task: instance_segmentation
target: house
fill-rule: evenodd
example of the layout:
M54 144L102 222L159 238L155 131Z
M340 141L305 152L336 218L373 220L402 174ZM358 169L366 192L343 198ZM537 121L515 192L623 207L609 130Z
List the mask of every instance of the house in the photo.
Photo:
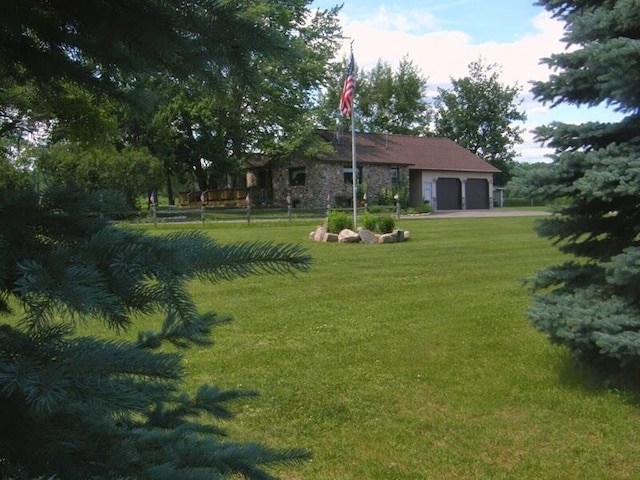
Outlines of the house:
M403 185L408 188L409 203L413 206L428 203L436 210L477 209L493 208L493 174L499 170L449 139L436 137L418 137L401 135L356 133L356 174L359 200L366 191L369 204L375 203L383 190ZM277 205L284 205L288 196L295 207L312 208L324 208L329 203L346 207L351 206L353 195L352 143L350 134L340 134L322 129L319 133L323 141L333 145L333 152L312 158L296 156L274 162L269 167L269 175L272 185L272 202Z

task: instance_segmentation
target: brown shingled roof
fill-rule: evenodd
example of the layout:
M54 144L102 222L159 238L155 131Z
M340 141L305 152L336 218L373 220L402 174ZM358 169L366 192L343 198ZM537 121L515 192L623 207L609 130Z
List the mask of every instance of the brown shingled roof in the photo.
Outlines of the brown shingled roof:
M402 166L407 166L411 169L420 170L444 170L497 173L501 171L448 138L436 137L419 137L404 135L397 135L356 133L356 160L358 164L384 164ZM325 140L333 143L337 153L325 158L326 160L347 162L351 162L351 133L337 134L331 131L323 130L319 133Z

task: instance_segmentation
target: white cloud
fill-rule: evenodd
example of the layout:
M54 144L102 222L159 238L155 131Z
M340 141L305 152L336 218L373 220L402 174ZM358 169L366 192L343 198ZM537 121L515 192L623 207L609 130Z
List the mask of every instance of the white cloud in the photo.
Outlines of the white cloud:
M450 77L455 78L466 75L468 64L481 56L491 63L498 63L502 68L504 81L508 83L517 82L523 86L528 85L529 80L542 80L548 76L548 68L538 63L541 58L563 49L564 45L560 40L563 26L544 11L532 19L534 33L526 34L512 43L473 43L472 37L466 32L454 30L444 30L432 31L438 20L430 14L416 11L389 12L386 7L382 7L366 20L351 20L347 17L343 18L345 34L354 41L354 51L359 65L368 69L381 59L395 65L406 53L433 83L447 82ZM344 55L349 47L345 44Z
M501 82L511 85L518 84L523 90L523 107L526 111L529 119L524 127L527 132L526 143L518 148L522 161L542 161L549 150L538 147L529 131L541 124L542 117L549 122L549 109L534 101L529 91L531 80L545 80L549 75L549 69L539 61L566 48L561 40L564 26L544 11L532 18L530 33L526 33L513 41L504 43L493 42L475 43L472 37L463 31L438 29L439 21L433 14L416 11L392 11L382 6L365 20L356 20L343 17L344 34L354 41L354 55L359 66L368 70L380 59L395 67L403 56L407 55L421 71L428 81L431 96L437 87L448 85L450 78L459 78L467 75L469 63L481 57L488 63L497 63L501 69ZM348 43L341 54L346 57Z
M417 10L392 12L385 6L381 6L375 13L366 23L373 29L384 31L417 32L428 30L432 30L438 27L438 19L432 14L423 10Z

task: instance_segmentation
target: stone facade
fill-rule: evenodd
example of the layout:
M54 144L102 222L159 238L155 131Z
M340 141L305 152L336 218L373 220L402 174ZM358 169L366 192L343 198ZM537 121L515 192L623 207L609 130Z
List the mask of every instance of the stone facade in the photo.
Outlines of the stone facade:
M353 197L352 184L345 181L345 168L350 169L350 164L298 158L284 160L272 163L273 199L274 206L287 206L287 196L290 195L294 208L327 208L328 197L332 206L350 206ZM395 174L401 184L408 185L409 173L408 167L395 168L388 165L370 164L357 164L357 168L362 172L363 182L366 186L368 203L376 204L381 190L393 187L392 180ZM304 185L292 185L290 177L292 170L304 169L305 178Z

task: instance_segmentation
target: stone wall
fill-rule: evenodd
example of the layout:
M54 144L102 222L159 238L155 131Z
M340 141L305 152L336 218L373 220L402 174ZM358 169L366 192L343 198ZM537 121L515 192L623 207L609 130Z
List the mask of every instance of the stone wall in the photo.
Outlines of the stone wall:
M372 165L363 165L363 175L367 188L367 196L369 204L376 204L378 201L380 193L384 189L392 187L392 168L387 165ZM399 179L400 183L408 186L409 173L408 168L404 167L399 169Z
M338 162L324 162L315 160L295 159L281 160L272 165L273 185L273 201L276 206L286 206L286 197L290 195L295 208L326 208L328 195L330 197L332 206L338 205L342 201L351 201L353 194L351 183L344 183L344 168L351 166ZM363 180L367 187L367 196L369 204L375 204L382 189L391 187L392 169L387 165L362 164L357 167L362 168ZM306 172L305 185L289 185L289 168L304 167ZM400 181L408 184L408 168L400 168Z

